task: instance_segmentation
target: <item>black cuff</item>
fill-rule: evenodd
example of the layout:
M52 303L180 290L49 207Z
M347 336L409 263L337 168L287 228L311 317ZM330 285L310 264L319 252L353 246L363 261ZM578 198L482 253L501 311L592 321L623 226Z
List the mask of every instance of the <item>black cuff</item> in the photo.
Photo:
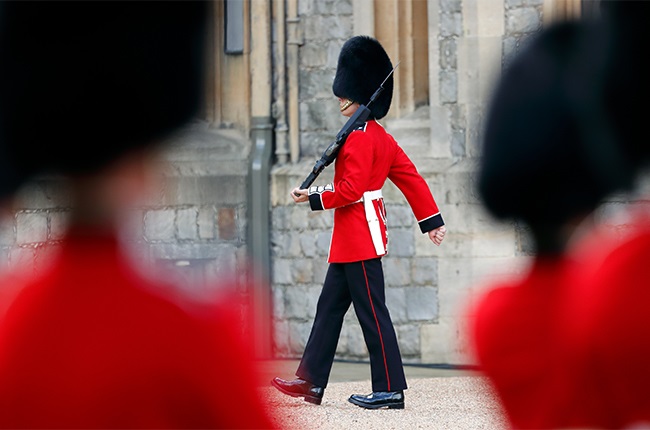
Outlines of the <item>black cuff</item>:
M440 213L437 214L418 223L422 233L426 233L433 230L445 225L444 221Z
M309 200L310 206L312 211L324 210L323 204L322 203L321 194L317 193L315 193L309 195Z

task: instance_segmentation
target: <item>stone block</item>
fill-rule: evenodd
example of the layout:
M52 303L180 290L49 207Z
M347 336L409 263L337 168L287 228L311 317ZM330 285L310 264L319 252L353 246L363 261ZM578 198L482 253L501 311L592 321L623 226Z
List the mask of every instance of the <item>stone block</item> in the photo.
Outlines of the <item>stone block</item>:
M319 232L316 240L316 244L318 255L323 256L328 256L330 247L331 239L331 232L328 231L324 232Z
M487 103L496 79L501 69L502 47L502 37L497 35L492 37L463 37L458 40L458 67L457 72L462 78L458 80L458 103L472 105L482 105Z
M511 9L506 11L506 31L509 33L530 33L538 30L541 26L541 22L540 15L537 9L533 7L526 7L524 8L519 8Z
M0 227L0 246L5 247L14 245L15 241L14 218L6 218L1 220Z
M412 281L412 285L421 286L419 285L428 286L436 286L438 283L438 260L434 258L422 257L413 258L411 263L412 269L412 273L411 277Z
M412 324L408 324L406 325L396 326L395 328L399 346L402 357L420 357L420 333L419 326Z
M440 102L444 104L445 103L455 103L458 98L458 81L457 72L454 70L442 70L439 75L440 83Z
M408 322L405 291L403 287L385 287L386 304L390 312L392 321L396 324Z
M440 15L440 37L458 36L462 36L462 14L458 12L442 12Z
M151 210L146 212L144 221L145 227L144 231L147 240L154 241L172 241L175 237L175 211L172 209L163 209L159 210Z
M332 85L334 73L332 70L324 69L312 69L306 66L301 70L300 79L300 95L306 100L318 99L318 102L325 106L327 102L335 103L336 101L332 94ZM327 53L319 43L318 48L324 58Z
M194 240L198 239L198 211L194 208L188 208L186 209L178 209L176 215L176 226L178 233L178 239L185 240Z
M450 145L449 146L451 132L450 121L450 113L447 106L430 106L431 144L431 153L433 158L451 158Z
M410 259L406 258L394 258L389 255L383 259L383 268L386 286L398 287L402 286L411 285L411 280L410 274L411 272Z
M440 68L444 70L453 69L454 71L457 67L457 46L456 39L450 37L440 40L439 44L440 54Z
M436 324L425 324L420 327L421 344L421 357L422 363L435 364L445 363L448 364L474 364L469 356L465 347L460 341L460 334L462 329L458 321L453 319L442 319Z
M515 255L516 251L516 238L514 230L498 232L496 231L472 233L457 233L452 231L447 234L441 247L433 246L429 239L424 237L415 239L416 255L423 256L453 257L456 258L465 256L484 257L511 257Z
M290 259L276 257L272 259L272 281L274 285L293 284L294 282L293 274L292 269L292 260Z
M446 12L448 13L452 12L456 12L460 13L462 10L462 0L440 0L440 9L442 12Z
M405 292L407 308L407 314L409 321L435 321L438 316L438 304L437 289L434 287L406 287Z
M312 258L318 256L317 252L316 243L317 235L312 232L305 232L298 235L299 236L300 248L302 256Z
M341 336L346 339L348 354L353 357L360 358L364 358L368 357L368 352L360 325L357 323L351 324L344 324Z
M21 245L39 243L47 241L48 235L48 227L47 212L19 212L16 216L16 244Z
M69 221L69 213L61 211L50 212L49 218L50 226L50 240L62 240L67 230L68 225Z
M388 247L391 257L410 257L414 255L415 248L414 247L414 238L411 228L394 228L388 231Z
M504 7L504 0L463 0L463 23L464 35L471 37L501 37L504 32L504 19L503 15Z
M321 45L317 44L306 44L301 47L300 52L300 62L304 69L311 68L322 68L327 65L328 53ZM305 76L303 72L300 77Z
M198 231L198 238L204 240L209 240L215 238L216 212L214 207L209 206L199 208L197 217Z
M466 143L465 134L464 130L460 129L460 130L452 130L451 147L451 152L453 156L458 157L462 157L466 155Z
M314 288L300 285L296 285L285 288L284 292L285 300L285 317L290 320L311 320L313 317L318 297L315 293Z
M289 321L289 347L290 353L298 355L302 355L302 351L303 352L308 339L311 327L311 322Z
M272 312L273 318L281 320L286 320L285 303L284 293L285 287L277 286L271 286L272 294L272 298L271 296L272 306Z
M298 259L293 261L292 266L293 276L294 282L301 284L313 283L313 279L312 260L306 259Z
M230 207L222 207L217 209L217 227L218 235L219 239L224 240L235 240L237 237L236 212L234 208Z
M15 247L10 249L9 254L9 263L11 268L16 270L29 272L35 270L35 249L28 247Z
M386 204L387 216L387 224L390 235L395 228L405 227L414 228L415 226L415 217L410 207L403 204L400 205L396 204Z
M289 336L289 323L284 320L274 320L273 323L273 349L276 356L286 356L290 353Z
M194 176L172 177L167 178L165 182L165 192L162 200L161 205L202 205L213 202L218 202L222 206L228 205L235 206L246 200L246 177L243 175L215 175L213 176Z
M312 268L314 273L313 277L314 282L320 289L324 281L327 273L327 271L329 266L325 258L319 258L313 260Z

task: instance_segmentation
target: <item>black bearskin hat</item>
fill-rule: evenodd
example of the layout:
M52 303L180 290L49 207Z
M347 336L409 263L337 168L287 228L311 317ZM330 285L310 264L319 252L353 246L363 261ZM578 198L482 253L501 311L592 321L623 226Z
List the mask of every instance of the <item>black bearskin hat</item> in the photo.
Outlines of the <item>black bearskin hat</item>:
M646 75L629 73L635 63L615 61L626 45L613 37L606 22L556 24L543 31L515 58L502 77L489 110L478 179L478 191L488 210L499 218L511 218L522 221L534 230L556 229L575 217L589 213L610 193L631 188L644 155L621 131L625 128L609 108L622 110L622 117L635 110L634 93L614 91L613 83L620 83L619 71L628 70L629 78L646 79ZM638 86L637 91L647 91L646 84Z
M97 170L132 148L154 143L189 120L199 111L202 94L204 43L206 31L207 3L202 1L84 1L80 2L62 1L22 2L0 2L0 198L8 196L33 176L45 173L66 174L82 174Z
M393 67L385 50L377 40L368 36L356 36L346 41L342 48L338 60L337 70L332 89L334 94L338 97L345 98L361 104L367 104L371 97L391 71ZM371 116L377 119L381 119L387 114L391 104L393 89L393 76L391 75L384 85L384 90L370 106Z

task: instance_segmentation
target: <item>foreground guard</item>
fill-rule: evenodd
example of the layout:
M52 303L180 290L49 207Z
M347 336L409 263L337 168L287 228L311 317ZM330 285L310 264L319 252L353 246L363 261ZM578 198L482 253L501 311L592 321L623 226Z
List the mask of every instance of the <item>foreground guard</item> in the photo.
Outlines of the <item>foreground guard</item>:
M344 317L353 303L369 351L373 393L366 395L353 394L348 401L366 409L390 408L404 409L404 392L407 387L395 331L385 302L384 279L381 259L387 252L386 211L381 189L388 178L403 192L417 219L420 228L437 246L442 242L446 231L442 217L427 184L405 153L377 121L387 114L392 99L393 79L391 75L384 85L385 89L370 106L371 112L367 121L349 135L336 160L333 183L306 189L295 188L290 193L296 203L309 201L312 210L334 209L334 228L328 260L330 264L319 300L312 330L296 375L298 379L288 381L276 377L271 383L281 392L320 405L328 381ZM339 99L341 113L347 117L353 116L360 105L367 104L373 94L393 68L390 59L378 41L366 36L356 36L346 42L339 56L333 92Z

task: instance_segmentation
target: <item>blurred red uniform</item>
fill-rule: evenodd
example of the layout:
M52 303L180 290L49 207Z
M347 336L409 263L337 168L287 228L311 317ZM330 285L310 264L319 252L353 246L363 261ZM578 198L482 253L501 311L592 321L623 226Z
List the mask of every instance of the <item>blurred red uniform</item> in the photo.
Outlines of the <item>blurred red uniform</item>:
M514 428L559 428L567 425L565 405L570 373L568 362L572 346L565 344L563 335L571 321L571 311L566 306L572 285L579 275L579 265L568 258L558 257L547 257L536 260L528 274L521 279L494 286L476 303L470 313L473 320L470 333L474 353L482 372L488 377L500 399L506 415Z
M248 348L238 333L238 307L232 303L211 306L188 303L180 305L164 296L163 286L144 278L131 267L113 234L74 230L64 243L62 251L45 275L26 280L0 328L0 427L63 428L272 428L257 393L258 384Z
M580 385L597 396L595 407L599 420L594 426L609 428L650 428L650 397L647 392L650 385L650 371L648 365L650 354L650 289L648 285L650 278L650 218L646 215L631 223L634 228L603 260L598 269L593 275L588 294L580 307L580 324L573 334L573 339L579 339L583 347L580 352Z

